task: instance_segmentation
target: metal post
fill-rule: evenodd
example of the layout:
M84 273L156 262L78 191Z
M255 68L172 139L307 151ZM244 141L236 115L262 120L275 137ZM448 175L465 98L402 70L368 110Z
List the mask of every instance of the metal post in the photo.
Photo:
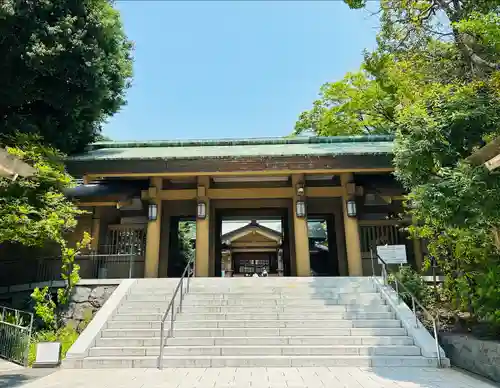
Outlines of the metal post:
M373 249L371 249L370 252L371 261L372 271L372 276L375 277L375 268L374 264Z
M132 257L134 256L130 255L129 258L129 279L133 278L132 277Z
M160 332L160 350L158 360L158 367L159 369L163 369L163 364L162 359L163 361L164 345L164 321L162 321L160 327L161 325Z
M173 336L173 329L174 321L175 303L175 296L172 300L172 305L170 313L171 313L171 318L170 327L169 336Z
M442 368L442 363L441 359L440 350L438 339L437 327L435 319L433 319L433 327L435 340L436 348L437 353L438 367Z
M182 277L181 281L180 292L179 310L179 312L182 312L183 294L183 283L184 281Z
M415 299L412 295L412 305L413 311L415 318L415 327L418 328L418 319L416 313Z
M396 277L395 278L395 290L397 294L397 300L398 304L400 303L399 292L398 281Z
M32 330L34 318L33 314L30 314L30 316L31 316L29 325L28 332L27 342L25 346L24 359L24 366L27 367L28 367L30 345L31 341Z

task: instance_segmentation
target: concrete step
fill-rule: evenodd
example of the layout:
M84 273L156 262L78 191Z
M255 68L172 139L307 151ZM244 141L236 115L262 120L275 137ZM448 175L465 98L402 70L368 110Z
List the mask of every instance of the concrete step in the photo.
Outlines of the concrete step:
M195 295L188 294L184 301L186 305L262 305L285 304L305 304L305 302L313 304L339 304L355 302L360 303L370 303L374 301L382 301L380 294L374 293L353 294L341 294L322 297L314 295L309 296L301 296L285 298L286 297L266 298L251 297L243 298L215 298L199 297ZM160 295L134 294L129 294L126 299L127 302L136 301L142 302L147 301L148 303L155 302L169 302L172 297Z
M416 356L421 355L420 349L416 346L346 346L342 345L334 346L311 346L307 345L279 346L268 345L266 346L240 346L166 346L164 349L164 356L257 356L269 356L273 355L280 356L330 355L335 356L341 355L382 356ZM91 357L113 356L158 356L160 353L160 346L152 347L96 347L91 349L90 354Z
M283 336L281 337L169 337L166 342L167 346L225 346L248 345L258 346L265 345L307 345L311 346L324 345L363 345L367 346L382 345L414 345L413 338L406 336L303 336L287 337ZM96 341L96 346L103 347L116 347L159 346L160 342L159 337L134 338L121 337L119 338L98 338Z
M288 336L314 336L318 334L318 328L304 328L228 328L208 329L204 328L192 329L188 329L174 328L174 337L265 337ZM407 336L406 329L400 327L390 328L337 328L327 327L321 329L321 335L327 336ZM133 338L142 337L160 337L160 330L154 329L133 329L106 329L102 331L102 338L108 338L129 337Z
M342 300L331 299L327 300L323 299L305 299L281 300L277 301L269 300L206 300L202 301L191 300L187 299L183 301L183 306L199 308L200 307L224 307L229 306L249 308L256 307L292 307L296 306L301 308L306 307L334 306L351 305L362 307L369 305L381 305L385 302L379 297L374 297L369 300L358 299ZM145 307L167 307L170 301L153 301L127 300L122 306Z
M229 289L248 288L253 288L256 284L260 287L278 288L279 287L332 287L373 285L373 280L369 277L304 277L300 278L296 277L279 277L257 278L247 278L243 277L231 278L201 278L191 277L190 282L193 289L204 288ZM181 278L161 278L159 279L138 279L133 289L144 288L151 288L155 287L162 288L176 287ZM185 278L184 282L188 281Z
M183 305L182 313L260 313L301 313L306 314L311 313L336 312L390 312L390 306L383 304L363 305L357 304L350 305L308 305L300 306L296 305L286 306L252 306L248 307L242 306L195 306ZM153 305L143 302L127 302L117 309L119 314L135 312L140 313L164 313L168 307L168 303L157 303Z
M260 289L256 290L255 288L244 290L237 290L227 291L218 289L208 290L196 290L190 289L187 295L192 296L196 296L202 298L234 298L241 297L245 298L260 297L270 298L283 296L287 297L300 296L323 296L345 294L376 293L378 291L373 287L344 287L340 288L325 288L319 289L309 288L299 289L295 288L289 289L284 288L280 289L270 289L266 290ZM172 290L166 290L150 289L144 290L140 289L138 290L133 290L130 294L137 295L173 295Z
M403 357L397 356L315 356L309 355L307 356L184 356L163 357L162 363L164 367L178 368L189 367L292 367L344 367L348 366L357 367L392 367L396 366L417 367L437 367L437 359L418 356L407 356ZM92 369L99 368L157 368L158 356L135 357L131 356L109 356L107 357L87 357L81 362L80 367Z
M316 328L320 329L328 327L333 328L394 328L401 327L401 322L395 319L377 320L305 320L301 319L295 320L275 320L202 320L198 321L180 320L175 322L175 328L254 328ZM112 329L143 328L160 329L161 321L112 321L107 323L107 328Z
M394 313L390 312L334 312L324 311L326 312L302 313L220 313L188 313L184 312L177 314L176 321L220 320L266 320L277 319L281 320L294 319L313 319L317 320L342 319L394 319ZM164 313L123 313L121 312L113 318L113 321L158 321L162 319Z

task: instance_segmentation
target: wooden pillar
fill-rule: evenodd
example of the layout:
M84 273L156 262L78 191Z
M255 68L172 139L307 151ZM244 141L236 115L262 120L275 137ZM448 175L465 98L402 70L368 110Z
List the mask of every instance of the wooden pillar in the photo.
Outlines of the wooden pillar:
M295 247L296 276L306 277L310 275L310 263L309 244L307 218L307 214L303 217L297 217L297 202L302 200L305 204L306 198L304 193L299 193L300 187L304 192L304 178L302 174L294 174L292 177L292 186L294 191L292 212L293 212L294 227Z
M207 192L210 182L210 178L206 176L198 177L197 197L198 203L205 203L205 218L198 218L198 210L197 208L196 231L196 247L195 270L195 276L200 277L209 277L210 240L210 201L207 196Z
M160 236L160 251L158 271L158 277L168 277L168 270L170 254L172 218L170 214L170 207L167 202L162 208L162 226ZM177 228L174 232L178 232Z
M162 189L162 178L157 177L152 179L149 191L150 200L149 204L156 204L157 208L157 217L155 221L148 221L146 240L145 273L146 278L158 278L158 273L160 250L160 243L162 211L162 201L157 198L157 191Z
M355 187L353 190L353 185L349 185L354 182L352 173L343 173L341 176L341 183L344 190L342 200L345 236L349 276L363 276L362 262L359 229L357 217L349 217L347 214L347 200L355 198Z
M92 238L90 246L93 253L98 253L99 244L100 226L101 221L100 218L100 210L98 207L94 207L93 210L92 218L91 233L90 233Z

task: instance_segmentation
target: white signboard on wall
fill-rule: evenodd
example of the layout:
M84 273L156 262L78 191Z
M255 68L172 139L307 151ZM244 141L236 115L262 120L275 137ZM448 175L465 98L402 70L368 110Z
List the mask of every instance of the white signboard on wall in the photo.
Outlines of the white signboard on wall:
M377 246L377 254L384 260L386 264L406 264L407 262L406 245L385 245L383 246ZM378 264L381 264L380 259Z

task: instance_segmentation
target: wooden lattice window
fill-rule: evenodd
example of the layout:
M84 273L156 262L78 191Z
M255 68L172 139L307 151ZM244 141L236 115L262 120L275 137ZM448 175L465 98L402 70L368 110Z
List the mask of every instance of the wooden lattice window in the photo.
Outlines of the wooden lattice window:
M130 254L138 256L144 256L146 244L146 229L145 225L110 225L107 230L106 241L104 248L105 254Z
M383 224L379 225L364 225L360 226L360 231L361 249L363 257L370 257L370 250L377 245L392 245L405 244L405 239L398 225L392 224Z

